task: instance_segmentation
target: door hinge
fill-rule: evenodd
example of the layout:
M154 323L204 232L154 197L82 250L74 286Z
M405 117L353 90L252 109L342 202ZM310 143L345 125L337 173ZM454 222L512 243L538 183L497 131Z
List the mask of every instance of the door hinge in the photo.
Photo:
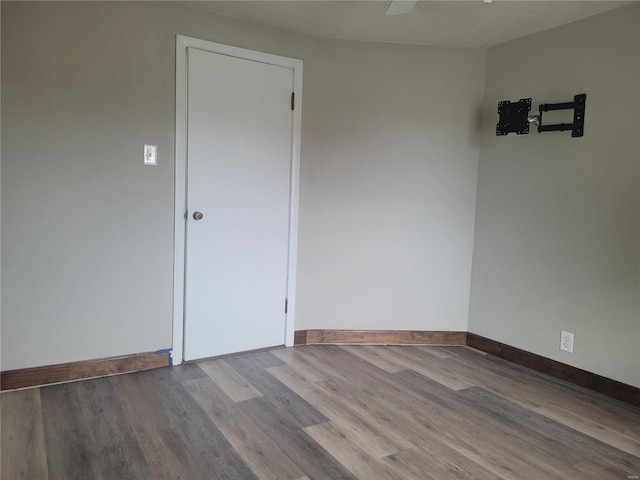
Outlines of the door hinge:
M285 314L288 313L288 298L285 298L284 310Z
M292 92L291 97L291 110L294 110L295 104L295 92Z
M184 215L184 219L187 220L188 216L188 211L185 211Z

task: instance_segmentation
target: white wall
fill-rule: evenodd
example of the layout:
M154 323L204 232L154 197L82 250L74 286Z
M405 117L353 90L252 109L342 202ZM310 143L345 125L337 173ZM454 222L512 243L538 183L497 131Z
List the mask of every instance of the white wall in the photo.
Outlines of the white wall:
M172 227L172 82L168 74L173 65L170 55L162 52L171 47L162 34L138 28L116 5L44 4L2 3L2 284L2 366L3 370L153 350L170 347L172 268L172 240L168 234ZM159 144L159 167L143 167L140 158L143 143Z
M450 50L322 41L318 46L323 48L305 59L301 220L299 268L299 319L296 328L466 330L467 324L478 147L475 120L483 85L484 55L476 51Z
M640 386L640 111L640 8L637 4L489 49L478 194L469 330L480 335L632 385ZM578 93L587 93L585 133L583 138L572 138L568 132L532 133L526 136L495 137L497 101L533 97L535 112L539 104L569 101ZM559 351L560 330L575 333L574 354Z
M170 348L172 323L174 67L176 33L305 60L297 329L338 328L466 330L478 151L475 120L482 96L485 55L482 51L341 42L312 38L241 22L166 2L14 2L2 2L2 370L13 369ZM159 166L142 167L141 153L144 142L159 145Z

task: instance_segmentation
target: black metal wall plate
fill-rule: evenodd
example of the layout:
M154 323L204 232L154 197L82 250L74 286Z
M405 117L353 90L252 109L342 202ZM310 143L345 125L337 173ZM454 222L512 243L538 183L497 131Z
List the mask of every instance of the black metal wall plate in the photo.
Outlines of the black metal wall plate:
M498 104L499 121L496 128L496 136L502 136L513 132L519 135L529 133L529 123L527 120L529 111L531 110L532 98L525 98L518 101L519 102L501 101Z
M540 122L538 126L538 132L563 131L571 130L573 137L582 137L584 134L584 127L586 103L586 94L574 95L574 101L570 102L551 104L542 104L539 106L540 118ZM573 123L569 124L562 123L549 125L543 123L543 112L558 110L567 110L574 109Z
M575 105L574 110L574 119L573 124L572 137L582 137L584 134L584 124L586 104L586 94L575 95L574 98Z

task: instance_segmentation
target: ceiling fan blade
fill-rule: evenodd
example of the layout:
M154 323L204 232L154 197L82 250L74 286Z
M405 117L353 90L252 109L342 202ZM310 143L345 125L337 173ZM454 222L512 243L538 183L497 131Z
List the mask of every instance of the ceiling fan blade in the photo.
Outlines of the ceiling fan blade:
M418 0L392 0L387 9L384 15L400 15L409 13L414 7Z

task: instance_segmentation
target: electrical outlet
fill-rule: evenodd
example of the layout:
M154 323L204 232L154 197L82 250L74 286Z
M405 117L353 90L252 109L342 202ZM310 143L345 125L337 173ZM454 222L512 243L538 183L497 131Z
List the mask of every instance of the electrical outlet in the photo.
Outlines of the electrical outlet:
M569 332L562 331L561 334L560 350L570 352L568 353L573 353L573 348L574 334Z

